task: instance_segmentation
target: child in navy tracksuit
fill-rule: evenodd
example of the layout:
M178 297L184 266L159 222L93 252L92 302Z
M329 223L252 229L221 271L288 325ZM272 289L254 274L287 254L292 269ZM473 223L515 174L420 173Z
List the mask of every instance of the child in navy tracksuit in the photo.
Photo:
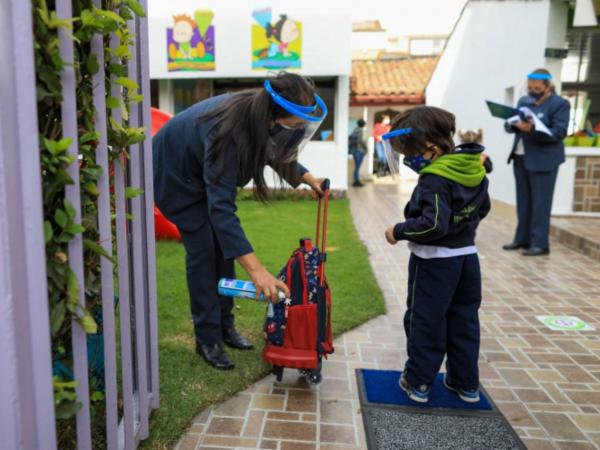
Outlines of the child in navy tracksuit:
M481 279L479 262L474 241L476 228L490 210L487 179L480 158L483 146L469 142L455 147L453 140L455 129L454 115L435 107L418 107L394 117L391 132L384 136L384 142L390 153L394 151L404 155L404 163L420 174L418 183L404 212L406 220L386 229L385 235L390 245L406 239L410 251L407 307L404 322L407 339L408 359L399 382L400 386L413 401L427 403L430 389L446 354L447 358L444 386L457 393L462 400L469 402L479 402L478 360L480 340L478 312L481 301Z

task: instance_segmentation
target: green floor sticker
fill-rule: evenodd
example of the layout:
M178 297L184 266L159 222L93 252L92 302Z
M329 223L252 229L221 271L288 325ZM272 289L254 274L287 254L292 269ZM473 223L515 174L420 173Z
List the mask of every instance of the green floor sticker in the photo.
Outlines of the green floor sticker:
M594 328L582 320L577 317L573 316L536 316L537 319L549 328L553 330L566 331L587 331L594 330Z

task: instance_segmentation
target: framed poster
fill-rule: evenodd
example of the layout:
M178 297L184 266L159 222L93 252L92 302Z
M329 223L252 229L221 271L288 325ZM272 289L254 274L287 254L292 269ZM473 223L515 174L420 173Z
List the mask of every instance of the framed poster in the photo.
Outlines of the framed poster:
M272 70L293 68L298 69L302 66L302 23L284 14L280 14L274 19L271 8L253 10L252 38L251 40L252 64L252 70Z
M194 12L194 18L187 14L173 15L173 27L167 29L167 47L168 71L215 71L215 29L212 23L214 15L212 11L207 9L199 9Z

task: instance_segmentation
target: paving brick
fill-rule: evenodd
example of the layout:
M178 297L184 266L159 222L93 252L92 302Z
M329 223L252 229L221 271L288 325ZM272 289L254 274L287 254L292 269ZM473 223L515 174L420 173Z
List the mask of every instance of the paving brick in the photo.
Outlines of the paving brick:
M567 415L558 413L535 413L535 417L541 424L549 435L556 439L575 440L585 439L584 436L571 419Z
M480 378L483 385L530 450L600 448L600 294L595 281L600 270L600 245L597 261L563 247L553 238L551 255L543 258L524 258L515 252L502 252L499 246L513 238L514 222L494 209L478 230L477 245L480 253L483 279L483 300L480 312L481 330ZM336 351L324 364L324 380L318 389L311 388L294 370L285 370L283 382L277 383L269 376L220 406L207 410L194 419L187 433L180 443L192 448L258 448L288 450L365 450L366 446L355 383L354 368L370 368L401 369L406 359L406 341L403 330L407 280L406 268L409 253L404 244L391 247L381 238L382 230L403 218L402 206L411 190L376 182L360 190L349 191L356 229L369 250L371 264L386 301L387 315L378 317L335 340ZM596 331L577 333L550 330L538 321L535 315L576 315L596 327ZM557 222L571 224L571 219L561 219ZM600 242L600 226L596 239Z
M243 419L227 418L217 417L213 417L210 422L206 431L207 434L221 435L238 436L240 435L244 423Z
M273 439L296 440L310 441L315 442L316 438L316 425L312 423L301 423L277 421L267 420L264 428L263 437Z

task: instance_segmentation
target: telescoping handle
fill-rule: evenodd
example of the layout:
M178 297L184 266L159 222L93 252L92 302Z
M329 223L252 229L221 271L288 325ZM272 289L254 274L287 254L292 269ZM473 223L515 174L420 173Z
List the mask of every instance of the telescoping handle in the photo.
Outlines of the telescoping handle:
M322 252L323 258L319 267L319 277L322 285L324 284L325 272L326 248L327 225L330 190L330 179L325 179L321 185L321 189L323 192L323 196L319 196L318 203L316 238L316 246L320 248Z

